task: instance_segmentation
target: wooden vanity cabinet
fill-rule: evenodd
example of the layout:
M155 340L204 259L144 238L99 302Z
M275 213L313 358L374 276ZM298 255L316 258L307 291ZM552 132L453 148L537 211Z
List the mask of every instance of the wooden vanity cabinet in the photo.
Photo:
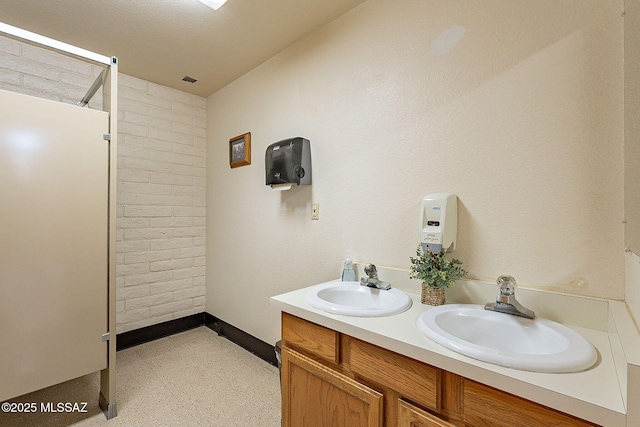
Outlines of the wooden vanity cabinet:
M288 314L282 313L282 427L289 427L488 427L594 427L595 425L421 362Z

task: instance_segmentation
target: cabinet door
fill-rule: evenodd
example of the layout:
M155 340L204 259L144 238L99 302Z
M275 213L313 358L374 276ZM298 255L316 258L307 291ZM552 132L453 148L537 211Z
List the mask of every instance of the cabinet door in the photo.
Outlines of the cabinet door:
M339 426L362 427L382 427L383 398L382 394L361 384L354 380L290 349L282 348L282 427L332 427Z
M447 422L423 410L400 399L398 402L398 427L455 427L454 425Z

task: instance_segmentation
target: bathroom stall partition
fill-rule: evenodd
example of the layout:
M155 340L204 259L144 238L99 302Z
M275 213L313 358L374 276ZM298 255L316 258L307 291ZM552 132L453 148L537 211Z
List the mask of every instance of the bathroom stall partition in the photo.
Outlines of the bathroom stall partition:
M115 378L115 210L117 59L83 55L82 50L67 49L65 45L55 45L54 49L96 63L96 57L105 68L85 97L75 105L0 90L0 402L8 399L97 371L101 372L100 403L108 419L116 416ZM83 107L102 84L104 112ZM13 37L24 38L24 33L8 33Z

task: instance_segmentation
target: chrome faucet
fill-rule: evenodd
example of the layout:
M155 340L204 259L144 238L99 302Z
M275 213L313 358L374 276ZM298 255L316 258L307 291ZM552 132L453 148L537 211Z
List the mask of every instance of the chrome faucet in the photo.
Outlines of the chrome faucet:
M374 264L366 264L364 270L364 271L368 278L361 278L360 283L364 286L385 290L389 290L391 287L389 283L378 280L377 270Z
M503 275L497 278L497 284L499 288L499 293L496 297L496 302L492 303L487 303L484 308L488 310L514 315L531 319L535 317L535 312L524 307L516 300L515 296L516 280L512 277L507 275Z

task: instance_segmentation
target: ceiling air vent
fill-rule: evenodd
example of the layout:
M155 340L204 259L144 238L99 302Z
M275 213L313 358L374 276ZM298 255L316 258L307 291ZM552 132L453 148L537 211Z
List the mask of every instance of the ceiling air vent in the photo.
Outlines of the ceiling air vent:
M193 78L188 76L184 76L182 79L183 81L191 83L195 83L197 80Z

